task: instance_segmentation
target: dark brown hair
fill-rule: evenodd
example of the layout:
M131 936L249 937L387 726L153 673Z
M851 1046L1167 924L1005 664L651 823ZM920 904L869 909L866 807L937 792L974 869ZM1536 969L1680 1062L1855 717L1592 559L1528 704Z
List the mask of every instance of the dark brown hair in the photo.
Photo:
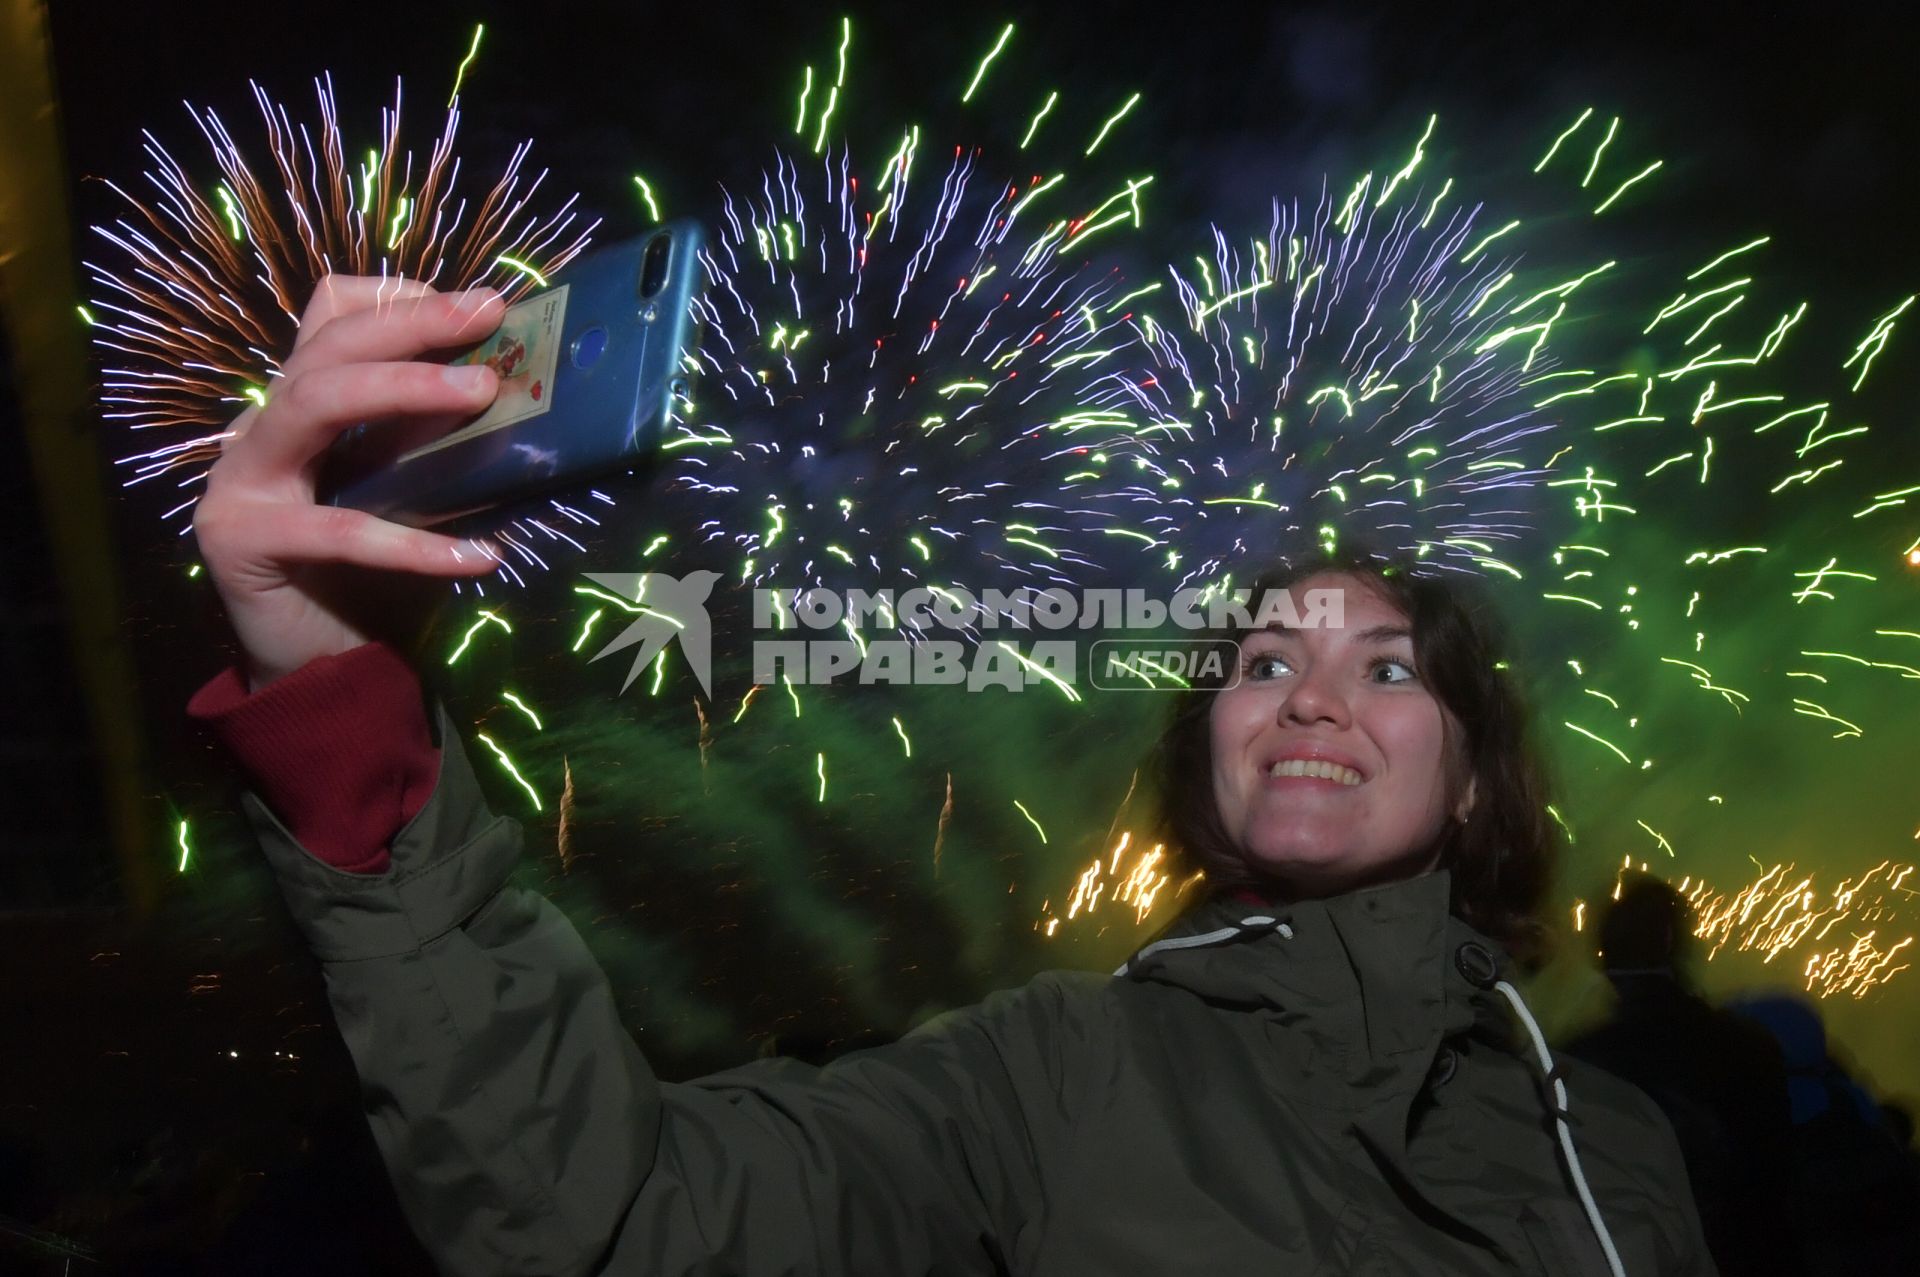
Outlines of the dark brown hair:
M1472 779L1476 800L1465 823L1449 818L1440 849L1440 864L1451 872L1454 913L1528 962L1541 958L1547 930L1538 917L1558 855L1558 832L1547 810L1549 795L1544 764L1531 743L1529 715L1500 655L1500 627L1489 603L1467 580L1445 578L1431 568L1361 551L1276 566L1251 581L1252 611L1267 591L1282 591L1318 574L1346 574L1367 582L1409 619L1419 676L1459 726L1448 724L1448 795L1450 812ZM1244 888L1285 894L1283 885L1250 861L1225 832L1214 793L1210 716L1225 677L1199 682L1182 694L1155 752L1162 834L1189 871L1203 869L1212 891ZM1245 630L1229 630L1217 636L1239 638Z

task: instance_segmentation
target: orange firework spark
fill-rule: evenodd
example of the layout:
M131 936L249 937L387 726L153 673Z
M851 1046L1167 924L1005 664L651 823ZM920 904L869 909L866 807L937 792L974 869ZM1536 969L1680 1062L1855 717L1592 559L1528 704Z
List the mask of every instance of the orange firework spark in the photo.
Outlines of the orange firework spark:
M533 204L546 175L522 172L531 143L519 144L495 184L475 202L464 193L453 145L461 114L455 97L440 134L422 163L402 144L400 87L382 113L377 145L354 161L341 132L330 78L316 81L320 120L316 135L254 85L271 165L256 171L215 111L187 106L211 151L219 177L196 175L145 131L147 200L106 179L129 213L94 230L114 251L108 260L87 260L92 302L82 313L111 364L102 370L102 415L131 429L164 431L169 441L124 458L130 485L176 472L187 497L166 515L188 511L234 415L265 398L298 329L298 314L320 280L331 273L420 280L446 290L489 284L512 299L583 250L598 222L583 225L572 195L544 215Z
M1061 924L1096 915L1103 903L1131 909L1131 923L1142 923L1153 911L1170 879L1164 844L1156 844L1145 850L1131 850L1132 832L1123 832L1109 854L1093 859L1076 880L1064 915L1053 915L1050 901L1042 901L1042 917L1034 926L1050 939L1057 934ZM1180 897L1204 876L1197 871L1183 879L1171 894Z
M1802 959L1802 977L1807 990L1823 998L1839 994L1860 998L1909 966L1900 956L1913 944L1913 936L1883 941L1881 932L1897 922L1917 892L1907 884L1916 867L1887 860L1859 876L1822 890L1813 871L1799 871L1791 862L1765 867L1757 878L1731 895L1716 891L1704 880L1683 879L1678 886L1696 910L1695 934L1709 945L1709 960L1728 947L1760 953L1766 963L1789 952Z

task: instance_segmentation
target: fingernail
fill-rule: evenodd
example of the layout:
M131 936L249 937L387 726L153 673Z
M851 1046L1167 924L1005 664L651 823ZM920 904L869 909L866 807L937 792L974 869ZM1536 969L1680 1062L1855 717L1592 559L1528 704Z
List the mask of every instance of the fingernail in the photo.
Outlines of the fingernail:
M443 368L442 375L447 384L460 391L470 393L478 391L486 384L491 371L482 365L453 365Z

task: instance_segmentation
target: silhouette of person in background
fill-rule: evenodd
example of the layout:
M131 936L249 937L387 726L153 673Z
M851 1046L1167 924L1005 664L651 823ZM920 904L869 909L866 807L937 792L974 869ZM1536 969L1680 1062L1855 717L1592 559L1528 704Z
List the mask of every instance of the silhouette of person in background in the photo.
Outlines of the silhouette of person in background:
M1920 1188L1906 1144L1879 1103L1832 1058L1819 1012L1802 1000L1783 995L1734 1002L1732 1009L1764 1028L1776 1040L1784 1056L1790 1101L1793 1213L1810 1274L1920 1275Z
M1639 1086L1665 1113L1679 1140L1708 1244L1723 1277L1808 1273L1791 1223L1791 1148L1787 1078L1781 1050L1758 1026L1709 1004L1691 989L1683 964L1693 933L1689 903L1662 880L1649 876L1630 877L1597 924L1603 967L1619 998L1611 1020L1568 1045L1564 1050Z
M1905 1103L1893 1101L1883 1101L1881 1105L1882 1114L1900 1147L1908 1151L1910 1155L1914 1152L1915 1119L1911 1108Z

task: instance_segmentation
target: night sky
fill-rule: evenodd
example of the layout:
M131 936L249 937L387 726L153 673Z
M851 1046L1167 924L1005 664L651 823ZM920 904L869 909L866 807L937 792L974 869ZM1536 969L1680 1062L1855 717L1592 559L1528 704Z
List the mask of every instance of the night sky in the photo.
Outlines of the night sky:
M248 79L311 120L313 75L331 72L344 128L362 150L404 75L412 146L427 147L476 21L487 31L465 82L460 152L479 177L526 137L556 199L577 190L610 241L645 225L631 175L644 172L668 214L713 218L721 184L748 191L792 133L802 65L831 66L844 10L854 30L838 124L859 153L883 157L906 123L923 123L933 148L1017 139L1040 99L1057 89L1060 129L1084 137L1134 91L1142 93L1087 190L1151 171L1144 226L1118 247L1144 278L1210 250L1211 224L1240 237L1265 231L1268 203L1392 168L1437 113L1432 172L1536 227L1525 251L1542 271L1616 259L1627 284L1608 297L1648 315L1715 253L1771 234L1751 308L1770 315L1807 300L1806 336L1774 375L1785 406L1842 395L1834 426L1871 425L1832 477L1769 491L1792 467L1730 430L1712 484L1645 487L1639 519L1607 530L1613 553L1588 609L1553 605L1554 546L1583 539L1564 498L1540 505L1538 534L1507 555L1528 578L1492 582L1515 627L1517 671L1541 712L1574 840L1555 897L1556 918L1604 895L1623 856L1727 894L1783 861L1826 888L1882 864L1918 861L1920 684L1885 665L1920 666L1920 567L1906 565L1920 505L1854 518L1871 496L1920 483L1911 394L1919 314L1908 312L1860 393L1839 363L1920 281L1911 228L1920 140L1907 54L1892 17L1794 5L1758 18L1745 5L1537 8L1390 5L869 7L609 6L609 12L439 3L282 10L208 2L184 12L54 3L51 18L77 257L102 251L85 227L121 211L96 178L135 179L144 127L198 173L212 172L182 99L216 109L245 149L264 160ZM616 699L614 672L570 652L582 618L572 561L498 597L517 625L433 676L459 716L512 745L545 810L470 745L496 808L528 822L528 882L552 893L605 962L641 1044L665 1076L685 1076L771 1050L818 1055L881 1038L1052 964L1109 966L1153 926L1112 911L1042 935L1084 866L1105 852L1161 705L1151 696L1072 707L1033 690L958 707L929 689L809 694L802 717L769 693L734 725L745 680L725 651L704 763L690 678ZM115 912L109 870L64 888L84 923L9 922L9 948L50 953L48 983L7 1012L36 1018L19 1079L18 1216L94 1244L190 1248L189 1232L135 1216L141 1174L194 1201L201 1239L250 1211L249 1172L330 1195L371 1156L353 1118L350 1072L317 984L232 809L232 777L180 713L187 696L229 659L187 545L157 518L172 501L138 489L117 501L128 642L140 675L161 903L134 924ZM1545 145L1586 107L1622 119L1621 152L1666 161L1645 191L1604 220L1527 182ZM1906 971L1885 987L1819 1004L1846 1056L1881 1093L1920 1097L1920 977ZM580 571L638 571L630 548L684 512L628 499L576 561ZM1574 935L1539 986L1548 1019L1565 1030L1593 1012L1596 982ZM1728 951L1700 971L1710 992L1793 987L1803 949L1769 963ZM1568 338L1579 355L1634 369L1657 357L1617 316L1592 314ZM1835 599L1794 600L1787 582L1828 560L1875 576L1834 585ZM1601 457L1635 478L1677 449L1611 435ZM1920 930L1912 879L1876 925L1883 945ZM955 100L1007 21L1017 30L967 112ZM1750 699L1735 705L1660 657L1688 653ZM1687 552L1768 545L1710 578ZM558 855L553 805L568 774L575 788L566 861ZM477 608L469 596L448 605L439 651L455 647ZM503 705L507 688L547 711L536 734ZM1624 745L1628 766L1560 725L1572 720ZM1862 730L1854 736L1793 710L1807 696ZM192 828L191 868L175 872L181 818ZM816 758L831 760L830 801L817 800ZM914 725L913 758L898 750L893 719ZM1824 674L1817 694L1790 680L1794 670ZM1676 611L1695 590L1708 595L1698 618ZM103 425L103 456L130 451ZM1873 669L1808 651L1865 654ZM1647 628L1621 628L1629 601Z

